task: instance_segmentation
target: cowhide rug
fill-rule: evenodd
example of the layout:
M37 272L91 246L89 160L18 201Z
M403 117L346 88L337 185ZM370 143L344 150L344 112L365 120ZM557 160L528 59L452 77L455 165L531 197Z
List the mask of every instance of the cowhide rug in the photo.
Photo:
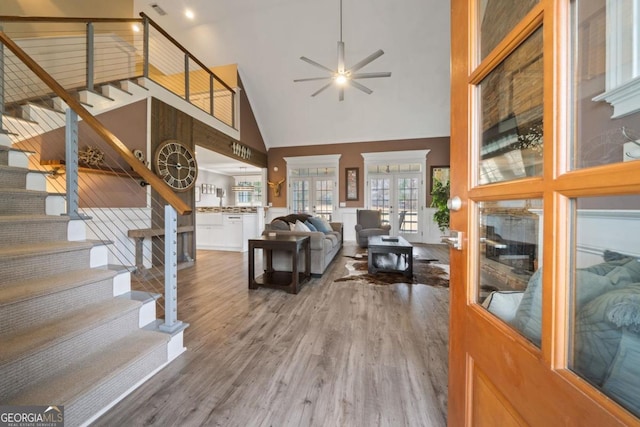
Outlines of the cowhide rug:
M346 262L346 266L348 273L346 276L336 279L337 282L350 281L362 281L370 284L379 285L386 285L399 283L422 284L438 287L449 287L449 265L433 263L431 260L418 259L414 258L413 263L413 278L411 279L400 273L393 273L381 272L374 274L368 274L368 260L366 254L359 254L355 256L344 256L351 259Z

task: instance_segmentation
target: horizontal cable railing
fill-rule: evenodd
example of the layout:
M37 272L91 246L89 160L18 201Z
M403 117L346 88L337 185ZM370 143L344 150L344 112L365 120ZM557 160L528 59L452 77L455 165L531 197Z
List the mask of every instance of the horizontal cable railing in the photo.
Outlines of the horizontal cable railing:
M4 33L0 31L0 52L5 78L1 87L3 92L29 101L11 104L11 115L6 109L2 117L2 130L8 133L13 147L33 153L29 158L29 169L46 173L47 190L53 198L57 195L66 201L66 214L72 218L85 221L88 239L107 242L109 264L115 269L128 269L133 272L132 288L159 294L165 298L157 301L165 316L166 329L171 329L179 324L176 317L176 275L174 271L180 261L190 262L192 251L180 251L176 247L188 248L188 240L193 238L193 228L182 227L182 234L177 232L182 222L189 222L189 216L176 217L168 230L164 219L178 213L191 214L191 207L182 200L142 162L132 154L132 149L146 150L146 139L120 140L89 112ZM57 96L34 95L32 88L45 86ZM146 133L146 109L139 124ZM165 240L174 245L176 249L165 250ZM167 212L163 199L170 204ZM14 55L1 55L10 50Z
M126 80L133 80L146 77L234 129L236 124L235 91L146 15L142 14L142 18L137 19L17 17L11 16L0 16L0 25L5 32L58 82L67 90L72 92L83 89L99 92L101 85ZM5 103L18 102L28 98L50 94L46 85L38 84L30 88L28 93L21 92L20 97L5 89Z

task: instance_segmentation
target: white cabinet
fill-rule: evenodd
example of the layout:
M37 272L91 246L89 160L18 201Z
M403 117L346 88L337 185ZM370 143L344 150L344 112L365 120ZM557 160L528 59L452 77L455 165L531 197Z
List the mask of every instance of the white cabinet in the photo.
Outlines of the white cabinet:
M256 237L259 233L257 229L257 214L253 213L230 214L224 213L197 213L196 224L196 245L198 249L237 251L244 252L248 250L248 239Z

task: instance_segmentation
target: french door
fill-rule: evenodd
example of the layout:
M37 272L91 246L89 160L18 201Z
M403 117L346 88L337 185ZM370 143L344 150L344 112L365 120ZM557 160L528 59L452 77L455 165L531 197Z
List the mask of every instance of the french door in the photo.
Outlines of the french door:
M632 301L640 301L640 161L640 98L634 88L640 86L640 2L636 0L452 0L451 194L462 202L451 211L451 227L459 247L451 249L451 288L448 423L452 426L560 425L589 426L639 425L640 409L640 323L620 311Z
M421 242L421 227L422 185L421 175L417 173L398 173L396 174L369 174L368 184L369 192L369 205L371 209L380 210L383 224L391 225L390 234L401 236L411 242Z
M330 221L334 212L335 192L335 180L332 178L309 177L305 178L294 178L291 185L292 191L291 200L293 213L306 213L316 216L320 216Z

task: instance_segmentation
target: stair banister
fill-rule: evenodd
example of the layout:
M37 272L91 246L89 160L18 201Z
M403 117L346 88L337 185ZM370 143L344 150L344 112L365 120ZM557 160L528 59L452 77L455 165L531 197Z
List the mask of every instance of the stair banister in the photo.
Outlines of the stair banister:
M121 158L137 173L158 192L160 196L170 204L182 215L190 214L192 210L190 206L178 197L168 185L137 159L124 143L111 132L96 118L83 107L79 101L74 98L54 79L28 55L10 38L4 32L0 30L0 41L11 51L52 90L58 96L83 119L85 123L95 131L108 145L112 147Z
M75 111L69 108L66 109L65 144L66 185L67 195L66 199L67 207L67 215L72 219L83 219L79 212L79 192L78 175L79 171L78 164L78 117Z
M211 76L212 80L210 90L213 95L213 80L217 81L220 84L231 93L231 111L235 111L235 98L236 92L214 73L203 63L183 46L160 26L156 23L147 15L142 11L140 15L144 21L145 31L145 37L148 37L149 32L147 27L152 26L161 34L185 54L185 63L188 63L189 59L193 61ZM232 121L231 125L234 129L236 125L235 114L231 114ZM186 80L188 83L188 64L185 67L185 74ZM145 67L148 63L149 59L147 55L145 59ZM145 54L148 55L148 48L145 49ZM212 105L211 113L213 116L213 103ZM145 77L148 77L148 69L147 74ZM186 94L188 94L188 86ZM188 95L186 99L188 100Z
M182 322L177 320L177 214L175 209L169 205L165 205L165 264L164 266L165 278L164 282L165 286L165 320L164 324L160 325L160 329L166 332L174 332L182 328Z

